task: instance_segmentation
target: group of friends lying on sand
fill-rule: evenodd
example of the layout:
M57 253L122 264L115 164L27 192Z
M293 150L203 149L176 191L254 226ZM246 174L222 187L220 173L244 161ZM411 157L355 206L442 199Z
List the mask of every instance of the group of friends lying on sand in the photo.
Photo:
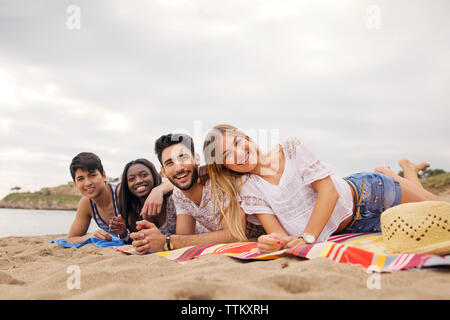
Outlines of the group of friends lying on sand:
M330 235L345 233L380 232L380 215L385 210L403 203L438 200L436 196L424 189L418 177L418 172L427 168L427 163L413 163L405 158L398 162L404 173L403 178L393 172L389 166L378 166L371 172L358 173L342 178L335 176L332 169L315 156L313 152L297 138L287 138L267 153L263 153L251 138L242 131L230 125L217 125L208 134L204 142L203 151L206 164L200 167L200 156L195 153L193 139L186 134L165 134L155 141L155 152L160 163L163 179L153 163L145 159L139 159L129 162L124 168L120 184L114 185L106 182L106 175L99 157L92 153L83 152L74 157L70 165L70 171L76 187L83 196L78 204L76 216L67 237L68 242L81 243L91 237L110 241L115 234L124 242L133 245L138 252L144 254L196 245L238 242L257 238L259 252L271 252L296 246L326 241ZM100 229L91 234L87 233L92 218Z

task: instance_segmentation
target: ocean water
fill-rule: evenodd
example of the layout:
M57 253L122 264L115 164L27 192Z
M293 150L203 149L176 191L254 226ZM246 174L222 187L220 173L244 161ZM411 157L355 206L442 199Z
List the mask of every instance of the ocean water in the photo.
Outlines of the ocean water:
M39 210L17 209L10 209L0 208L0 237L15 236L31 236L42 235L63 234L67 234L74 220L76 212L74 211ZM91 222L88 232L92 232L98 229L96 223L91 221Z

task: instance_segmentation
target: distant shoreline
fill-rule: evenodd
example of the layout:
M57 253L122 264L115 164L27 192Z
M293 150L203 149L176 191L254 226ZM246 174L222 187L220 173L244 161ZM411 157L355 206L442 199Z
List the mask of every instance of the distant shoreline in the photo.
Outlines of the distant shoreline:
M42 193L14 193L9 195L0 201L0 208L17 209L24 209L47 210L76 210L78 203L82 196L74 195L44 194Z
M67 184L51 188L43 188L37 192L17 192L8 194L7 196L0 201L0 208L13 209L47 210L76 211L81 196L75 187L72 181ZM438 196L440 200L450 202L450 172L446 172L446 173L421 179L423 186L429 191Z
M8 207L0 206L0 209L18 210L28 210L45 211L76 211L76 208L72 209L54 208L30 208L12 207Z
M67 184L51 188L43 188L37 192L14 192L9 194L0 201L0 208L15 209L51 210L76 210L76 209L81 198L81 196L72 182Z

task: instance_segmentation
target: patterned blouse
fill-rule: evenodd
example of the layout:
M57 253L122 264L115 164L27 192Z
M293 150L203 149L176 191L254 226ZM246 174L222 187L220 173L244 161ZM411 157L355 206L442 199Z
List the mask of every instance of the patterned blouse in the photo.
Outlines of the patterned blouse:
M197 206L194 202L184 195L182 191L175 187L172 195L175 205L177 215L184 214L192 216L197 223L198 227L202 232L198 233L216 231L220 229L220 209L216 204L215 209L212 199L211 183L209 179L203 187L201 203Z
M220 224L221 216L221 212L218 203L214 204L213 200L214 196L211 187L211 181L208 179L203 187L201 203L197 206L194 202L185 196L182 191L175 187L173 191L172 197L174 201L177 215L184 214L192 216L196 222L196 234L215 231L222 229ZM264 233L264 231L260 225L255 225L251 222L247 223L246 234L248 238L254 238ZM225 208L228 201L227 197L225 197Z
M166 211L166 220L165 222L159 229L162 234L175 234L176 232L176 208L171 195L167 200Z

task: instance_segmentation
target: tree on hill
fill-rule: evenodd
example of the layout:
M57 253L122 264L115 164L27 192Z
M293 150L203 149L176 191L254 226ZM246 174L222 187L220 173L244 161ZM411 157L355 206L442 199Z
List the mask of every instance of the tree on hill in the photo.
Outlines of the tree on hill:
M22 188L18 186L14 186L16 187L12 187L10 190L14 192L19 192Z

